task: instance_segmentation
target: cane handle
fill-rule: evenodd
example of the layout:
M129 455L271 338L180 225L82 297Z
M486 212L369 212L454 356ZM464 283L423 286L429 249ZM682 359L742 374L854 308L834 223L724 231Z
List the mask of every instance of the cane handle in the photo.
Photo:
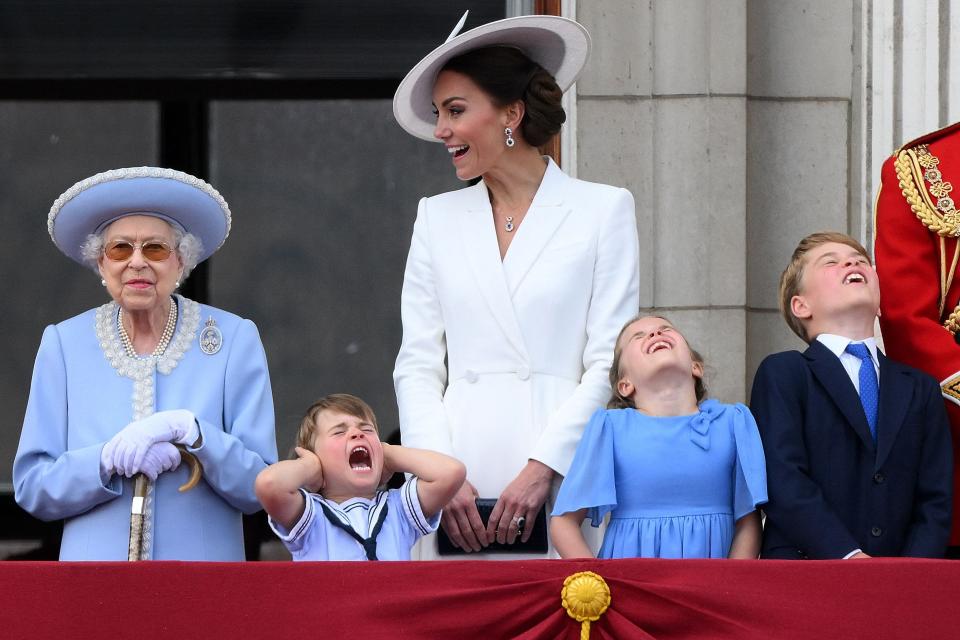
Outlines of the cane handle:
M182 461L189 467L189 477L186 483L179 487L179 492L185 492L195 487L199 482L202 475L202 465L195 455L191 453L182 445L175 445L180 452Z

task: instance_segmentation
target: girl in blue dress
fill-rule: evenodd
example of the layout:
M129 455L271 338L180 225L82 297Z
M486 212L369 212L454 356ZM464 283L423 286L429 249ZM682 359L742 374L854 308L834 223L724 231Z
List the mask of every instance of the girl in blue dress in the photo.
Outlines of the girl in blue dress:
M668 320L654 315L632 319L622 329L616 343L610 377L613 393L607 409L599 409L588 423L554 507L550 533L562 558L593 556L580 530L581 521L588 517L596 528L610 512L610 518L598 558L756 558L760 550L761 524L757 507L767 501L764 453L754 419L745 405L704 400L703 361Z

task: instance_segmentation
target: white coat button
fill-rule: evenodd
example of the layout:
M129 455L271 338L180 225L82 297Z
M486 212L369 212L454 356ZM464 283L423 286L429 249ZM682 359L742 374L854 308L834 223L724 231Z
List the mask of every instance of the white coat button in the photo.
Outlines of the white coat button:
M465 380L469 383L476 383L479 377L476 371L467 369L464 375Z
M525 380L529 379L531 373L529 367L523 366L517 370L517 375L520 380Z

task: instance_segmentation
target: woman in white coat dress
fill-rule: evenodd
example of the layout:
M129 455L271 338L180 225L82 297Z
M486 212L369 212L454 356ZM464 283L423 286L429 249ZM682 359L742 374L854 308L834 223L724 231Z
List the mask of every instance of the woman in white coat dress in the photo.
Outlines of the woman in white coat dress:
M487 24L455 37L425 57L403 80L393 100L396 120L412 134L445 144L460 180L481 179L475 186L420 200L402 291L403 339L394 374L404 445L441 451L465 462L468 477L457 496L443 509L442 526L452 543L466 551L480 551L493 541L509 544L530 538L536 513L551 499L568 468L585 424L609 394L607 377L618 328L638 310L638 247L633 197L627 190L571 179L536 149L558 132L565 116L559 100L583 67L589 51L589 36L580 24L560 17L526 16ZM477 498L498 498L485 528L473 500ZM435 535L421 542L420 559L436 558Z

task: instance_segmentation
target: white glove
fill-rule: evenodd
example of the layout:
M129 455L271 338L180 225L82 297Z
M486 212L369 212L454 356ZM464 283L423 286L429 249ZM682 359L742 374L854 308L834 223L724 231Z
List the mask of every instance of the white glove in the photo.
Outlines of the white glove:
M115 435L104 447L101 453L101 467L108 474L112 471L129 477L142 470L146 453L152 445L161 442L191 444L199 438L199 429L193 414L186 410L169 410L159 412L140 420L131 423Z
M161 473L168 471L176 470L181 462L181 455L178 449L170 442L160 442L151 446L145 454L140 468L134 470L131 476L137 473L144 473L151 481L155 481Z
M144 473L151 481L155 481L161 473L178 469L181 462L181 456L179 451L171 442L159 442L149 447L139 468L122 470L116 467L113 460L104 460L101 455L101 466L103 473L105 484L114 473L131 477L137 473Z

